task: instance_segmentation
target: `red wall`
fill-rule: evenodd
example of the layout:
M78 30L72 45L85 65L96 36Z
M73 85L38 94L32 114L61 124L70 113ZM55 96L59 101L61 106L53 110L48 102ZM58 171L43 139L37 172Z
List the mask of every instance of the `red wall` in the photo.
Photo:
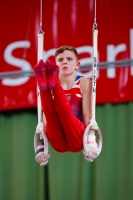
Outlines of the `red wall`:
M60 0L50 0L48 1L43 1L43 16L42 20L43 24L43 31L45 32L44 51L44 60L48 58L53 59L54 52L57 47L67 44L76 47L79 53L79 59L81 62L81 69L80 74L83 74L91 78L92 71L87 71L86 73L82 73L82 66L87 65L92 63L92 28L94 20L94 0L68 0L64 1ZM37 61L37 34L39 30L40 15L39 12L39 1L31 0L7 0L0 2L0 22L1 26L0 33L0 72L16 71L21 70L31 70ZM97 11L96 15L98 26L98 61L101 62L106 61L111 62L123 59L133 59L133 24L132 15L133 1L129 0L125 1L121 0L97 0ZM132 84L133 80L133 67L123 67L118 69L114 68L101 70L98 71L97 84L97 103L117 103L131 101L133 100ZM0 89L1 93L0 98L0 110L4 110L24 108L36 107L36 83L34 77L17 77L0 80Z

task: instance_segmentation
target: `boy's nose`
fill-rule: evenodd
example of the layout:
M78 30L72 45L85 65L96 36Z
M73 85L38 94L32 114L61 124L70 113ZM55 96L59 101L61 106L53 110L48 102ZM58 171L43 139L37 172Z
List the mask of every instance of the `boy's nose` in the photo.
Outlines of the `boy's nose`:
M67 60L65 58L63 61L63 64L66 64L67 62Z

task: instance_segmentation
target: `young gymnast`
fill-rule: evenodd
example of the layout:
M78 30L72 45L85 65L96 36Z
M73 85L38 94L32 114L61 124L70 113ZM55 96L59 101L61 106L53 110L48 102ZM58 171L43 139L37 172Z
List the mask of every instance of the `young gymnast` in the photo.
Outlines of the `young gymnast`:
M46 120L46 125L45 129L47 137L51 145L56 151L61 152L68 152L66 151L75 152L80 152L83 148L83 137L84 131L86 127L90 122L91 116L91 96L92 84L90 79L81 76L77 76L76 69L80 68L80 63L78 60L78 55L76 50L74 47L65 45L61 47L56 50L55 55L55 60L56 64L48 60L44 64L44 60L40 60L38 64L34 68L34 72L38 86L40 90L40 94L42 107ZM98 154L98 150L94 132L90 132L88 145L90 145L90 151L89 156L92 160L96 158ZM37 150L35 159L39 163L45 162L45 159L42 151L44 150L43 141L41 140Z

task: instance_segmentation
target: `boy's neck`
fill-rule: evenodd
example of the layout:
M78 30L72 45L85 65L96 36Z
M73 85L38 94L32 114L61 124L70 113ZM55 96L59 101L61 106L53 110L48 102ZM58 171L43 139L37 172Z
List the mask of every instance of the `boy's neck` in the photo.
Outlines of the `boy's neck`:
M66 76L61 76L59 77L61 84L63 88L63 89L67 90L72 88L74 84L77 74L75 72L74 74Z

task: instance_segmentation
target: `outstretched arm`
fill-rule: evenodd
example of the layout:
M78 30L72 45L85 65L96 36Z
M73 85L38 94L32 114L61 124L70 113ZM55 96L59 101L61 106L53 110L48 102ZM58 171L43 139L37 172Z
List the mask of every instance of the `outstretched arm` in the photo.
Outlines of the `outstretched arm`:
M90 123L91 115L92 112L91 107L91 97L92 83L90 79L84 77L84 78L81 79L80 85L82 97L82 107L84 122L86 126Z
M89 79L85 78L82 78L81 84L80 87L81 85L82 101L82 106L84 121L87 127L90 122L92 111L91 105L92 83ZM87 142L88 150L86 153L85 149L83 152L85 156L85 158L89 161L93 161L98 155L98 150L96 140L95 133L96 132L90 129L88 133Z

